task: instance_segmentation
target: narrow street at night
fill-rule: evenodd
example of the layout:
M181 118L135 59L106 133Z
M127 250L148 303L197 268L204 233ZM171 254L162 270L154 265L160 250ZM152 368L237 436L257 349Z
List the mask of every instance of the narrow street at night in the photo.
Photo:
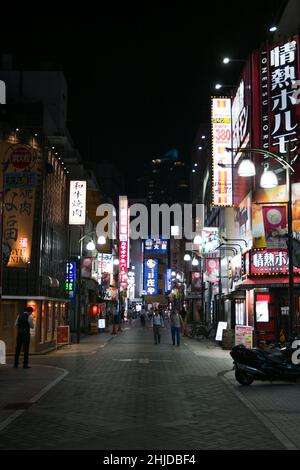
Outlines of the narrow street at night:
M188 2L139 2L108 3L98 9L79 4L39 9L28 4L2 5L0 36L0 463L7 458L10 466L41 465L74 467L72 463L97 470L99 465L132 468L147 464L165 468L180 465L203 469L202 457L209 456L209 467L240 465L261 466L261 456L267 454L269 463L300 449L300 0L266 0L207 2L192 0Z
M0 382L0 449L75 449L79 450L106 449L201 449L300 449L300 430L298 398L300 385L279 384L256 384L246 389L236 383L231 372L232 361L228 353L207 340L199 341L183 338L180 347L173 346L169 328L164 329L160 344L154 345L152 329L142 329L137 321L114 337L109 333L83 339L79 345L74 344L47 355L32 358L32 370L13 369L11 361L1 369ZM22 388L22 400L13 386L17 381ZM23 410L12 409L23 402Z

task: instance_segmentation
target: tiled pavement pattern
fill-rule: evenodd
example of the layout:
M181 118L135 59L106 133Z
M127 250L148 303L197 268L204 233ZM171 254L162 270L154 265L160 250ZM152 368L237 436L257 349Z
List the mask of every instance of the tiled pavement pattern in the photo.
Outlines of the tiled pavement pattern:
M282 382L272 382L274 383L256 381L249 387L243 387L238 385L234 377L233 370L224 374L225 370L229 371L232 367L232 360L228 352L216 347L210 342L200 342L187 340L186 343L189 349L201 358L206 357L207 360L211 367L215 369L224 382L228 384L235 395L239 397L253 411L259 415L260 419L268 428L273 434L278 435L280 439L288 449L300 449L300 383L295 384Z
M26 371L12 370L12 374L23 373L33 374L44 365L65 369L70 372L43 396L0 432L0 449L162 449L285 449L283 441L277 438L239 397L233 390L252 401L262 400L258 407L265 407L268 385L253 386L245 390L234 383L229 382L222 376L233 367L228 352L213 348L211 344L185 339L180 348L171 345L169 330L163 332L161 345L154 345L152 333L149 329L142 330L137 322L133 327L114 337L107 335L94 337L79 345L44 356L31 358L32 369ZM283 385L276 396L275 387L270 393L279 400L277 406L283 406L279 397L281 389L295 398L287 407L296 406L296 393L299 387ZM273 412L274 400L268 404L268 413ZM103 347L107 338L112 340Z

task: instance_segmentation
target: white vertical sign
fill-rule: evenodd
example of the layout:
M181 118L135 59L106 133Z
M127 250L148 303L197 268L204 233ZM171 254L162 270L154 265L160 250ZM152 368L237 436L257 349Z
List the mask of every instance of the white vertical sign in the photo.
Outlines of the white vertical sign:
M85 225L86 215L86 181L70 181L70 190L69 213L69 225Z

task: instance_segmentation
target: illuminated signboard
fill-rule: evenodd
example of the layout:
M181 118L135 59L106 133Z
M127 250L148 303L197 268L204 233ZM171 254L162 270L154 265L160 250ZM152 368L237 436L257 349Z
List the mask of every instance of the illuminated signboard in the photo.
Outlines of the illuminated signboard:
M172 271L171 269L167 269L166 271L165 280L165 292L167 293L171 292L172 288Z
M291 152L297 152L298 133L299 125L297 117L295 113L296 102L291 95L294 93L293 82L298 79L298 43L294 40L272 48L269 52L270 96L272 103L272 107L273 119L268 120L271 124L270 129L270 146L276 148L277 153L286 154L289 142L294 144L291 147Z
M200 245L199 246L199 252L204 253L209 253L215 251L216 249L220 244L221 243L219 237L219 228L215 227L204 227L202 231L202 241Z
M37 174L32 172L27 172L13 173L13 172L4 175L4 187L5 189L18 188L29 189L37 185Z
M27 268L31 260L32 237L35 209L36 187L38 177L40 173L41 155L38 151L27 145L23 144L19 144L13 145L2 142L0 148L3 158L3 182L5 191L3 193L3 218L2 222L3 228L3 250L7 267L22 268Z
M126 289L128 284L127 275L127 271L129 259L129 247L128 238L129 234L128 213L128 201L126 196L119 196L119 238L120 242L119 247L119 277L120 285Z
M74 297L75 287L76 267L76 263L74 262L68 262L66 266L66 276L65 287L65 291L69 293L69 297Z
M100 270L101 273L104 272L111 274L113 273L113 255L111 254L102 253L98 253L98 271Z
M286 249L269 249L267 250L262 250L251 252L250 275L277 274L288 274L289 262L288 253ZM300 272L300 268L294 268L294 272Z
M231 100L228 98L212 98L212 105L212 157L213 193L213 199L212 201L215 206L228 206L232 205L232 179L232 154L225 149L232 147L231 140Z
M220 274L219 271L219 259L217 258L206 258L206 281L211 283L215 283L218 282Z
M253 134L255 146L272 152L281 155L284 159L289 150L290 158L294 166L299 164L299 146L299 99L298 89L299 71L299 37L295 36L289 40L268 45L261 50L254 63L254 70L259 87L256 91L260 94L258 103L257 110L254 114L261 117L254 124L255 128ZM274 170L278 167L282 168L274 159L270 159L270 167ZM284 173L280 179L282 184L286 183ZM259 179L260 175L258 172L257 176Z
M157 295L158 293L158 260L156 259L144 259L144 289L146 293L145 295Z
M269 322L269 310L270 298L270 294L257 294L256 299L255 305L256 317L256 321L259 322Z
M86 213L86 181L70 181L70 190L69 213L69 225L85 225Z
M164 254L168 252L168 242L167 240L159 239L148 239L144 241L144 249L145 253L154 254Z

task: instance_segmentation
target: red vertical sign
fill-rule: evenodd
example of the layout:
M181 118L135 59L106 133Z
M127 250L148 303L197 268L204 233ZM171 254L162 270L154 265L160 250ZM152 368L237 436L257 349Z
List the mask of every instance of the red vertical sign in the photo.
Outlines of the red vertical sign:
M128 226L128 201L126 196L120 196L119 199L119 242L120 240L119 249L119 261L120 273L119 278L120 286L127 288L127 278L128 256L128 231L129 233Z

